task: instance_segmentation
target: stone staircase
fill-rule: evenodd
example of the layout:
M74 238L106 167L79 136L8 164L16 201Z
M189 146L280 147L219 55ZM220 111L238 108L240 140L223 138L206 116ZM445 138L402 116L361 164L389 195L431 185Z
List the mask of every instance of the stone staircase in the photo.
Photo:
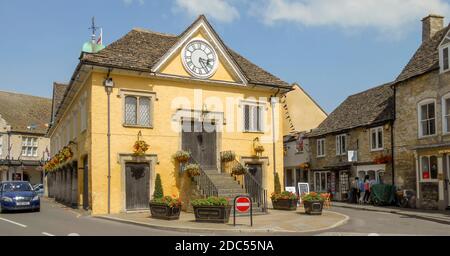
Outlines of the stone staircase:
M248 195L245 190L233 177L226 173L221 173L216 170L204 170L204 171L217 188L219 197L226 197L230 199L230 204L233 204L234 197L241 195ZM259 207L257 203L253 203L252 208L253 206L253 214L263 214L263 208ZM239 215L248 215L246 214L236 214ZM233 212L230 213L233 214Z

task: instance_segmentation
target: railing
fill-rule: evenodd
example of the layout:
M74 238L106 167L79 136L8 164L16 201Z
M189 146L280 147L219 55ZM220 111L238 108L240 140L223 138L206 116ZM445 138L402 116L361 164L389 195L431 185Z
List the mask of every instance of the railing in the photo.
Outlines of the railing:
M193 179L204 196L208 197L213 196L217 197L218 195L218 190L207 174L204 171L198 163L196 160L191 157L185 165L190 164L195 164L199 166L200 166L200 175L198 176L194 176Z
M245 190L247 194L251 197L253 202L257 203L258 207L262 209L263 212L267 212L267 192L252 174L245 167L244 175L232 175L232 171L235 166L241 165L241 163L235 159L233 161L225 163L222 161L221 168L222 173L228 173L229 175L234 176L236 180L240 183ZM222 158L222 154L225 152L221 152L221 160Z

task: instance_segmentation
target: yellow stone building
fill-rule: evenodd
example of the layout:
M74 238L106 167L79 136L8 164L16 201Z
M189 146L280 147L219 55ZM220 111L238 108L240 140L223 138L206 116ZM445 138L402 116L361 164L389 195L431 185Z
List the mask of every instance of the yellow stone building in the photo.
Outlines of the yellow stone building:
M49 195L60 201L91 210L93 214L117 213L148 208L148 201L152 198L156 174L160 174L165 195L179 196L187 206L191 198L211 195L228 196L249 192L246 187L258 188L252 195L260 208L264 208L267 197L274 189L274 172L278 173L283 181L283 112L277 99L291 89L290 85L260 68L226 46L203 15L179 35L162 34L142 29L134 29L102 50L92 53L83 53L68 86L55 87L53 121L48 133L51 140L51 155L56 156L60 152L68 153L59 163L52 165L47 176ZM201 176L191 179L179 164L172 158L173 154L182 149L191 152L192 158L189 163L198 163L201 167ZM233 165L238 163L222 164L221 155L223 151L233 151L236 155L236 161L248 167L249 172L237 182L229 174ZM144 140L150 148L142 155L135 155L133 146L137 140ZM264 152L255 152L255 145L263 145Z

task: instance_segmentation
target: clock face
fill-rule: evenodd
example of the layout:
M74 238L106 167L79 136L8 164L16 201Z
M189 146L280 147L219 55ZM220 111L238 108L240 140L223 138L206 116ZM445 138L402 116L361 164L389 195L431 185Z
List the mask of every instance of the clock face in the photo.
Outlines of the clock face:
M186 69L194 76L200 78L208 78L213 75L217 68L217 55L213 48L209 44L202 40L195 40L187 44L183 51L182 55L183 63Z

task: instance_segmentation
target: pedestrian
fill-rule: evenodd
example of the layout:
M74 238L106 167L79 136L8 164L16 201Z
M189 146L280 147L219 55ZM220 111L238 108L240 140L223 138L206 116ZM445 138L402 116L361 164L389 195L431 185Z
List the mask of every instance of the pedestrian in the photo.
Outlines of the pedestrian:
M363 202L365 203L369 203L370 199L370 179L369 175L366 175L364 181L364 195Z
M359 187L357 194L357 201L360 205L361 204L363 203L363 199L365 192L364 182L363 181L358 179L358 189Z
M356 179L352 180L350 194L350 203L358 203L359 195L358 190L359 192L359 177L355 177L355 178Z

